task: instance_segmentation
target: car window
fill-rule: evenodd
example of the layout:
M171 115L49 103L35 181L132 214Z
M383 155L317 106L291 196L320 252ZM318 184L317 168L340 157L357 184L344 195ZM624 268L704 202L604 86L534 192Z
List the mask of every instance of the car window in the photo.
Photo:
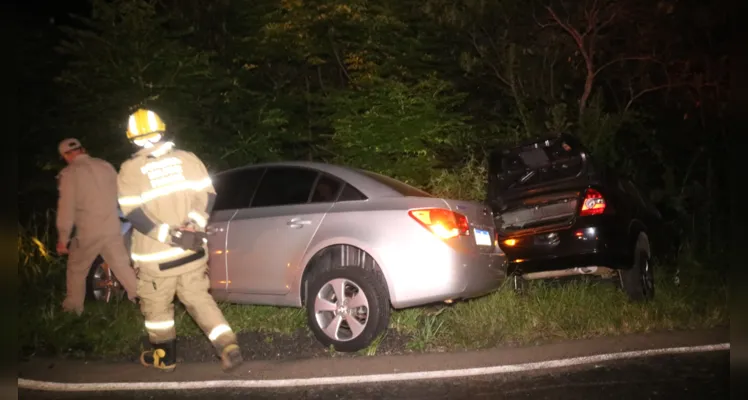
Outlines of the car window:
M323 174L319 178L312 194L311 203L319 203L334 202L336 199L342 185L342 184L339 180Z
M221 174L213 179L214 187L216 191L217 195L214 207L214 211L218 211L230 209L235 209L248 208L256 188L264 171L264 168L253 168L236 170Z
M308 202L312 188L319 173L313 170L293 167L274 167L268 169L262 179L252 202L252 207L280 206L284 205L303 204Z
M368 198L364 194L350 184L345 184L345 185L337 201L339 202L346 201L354 201L365 200Z
M358 170L363 174L389 187L404 196L417 197L434 197L426 192L409 185L405 183L389 177L369 171L363 170Z

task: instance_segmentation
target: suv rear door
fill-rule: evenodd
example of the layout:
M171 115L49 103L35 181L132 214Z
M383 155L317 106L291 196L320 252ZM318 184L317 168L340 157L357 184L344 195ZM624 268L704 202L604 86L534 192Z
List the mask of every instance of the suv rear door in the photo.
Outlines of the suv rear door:
M496 220L496 226L500 237L514 233L561 226L573 223L579 209L582 192L589 183L595 172L586 150L576 139L569 135L558 135L525 142L518 146L493 153L489 165L488 201L492 206Z
M254 195L249 208L239 209L232 219L227 245L227 262L231 283L228 291L252 294L282 295L288 293L292 279L299 269L299 264L309 243L337 194L341 185L323 189L327 182L320 179L323 175L319 171L300 167L274 166L268 167ZM313 197L316 200L329 198L329 202L312 202Z

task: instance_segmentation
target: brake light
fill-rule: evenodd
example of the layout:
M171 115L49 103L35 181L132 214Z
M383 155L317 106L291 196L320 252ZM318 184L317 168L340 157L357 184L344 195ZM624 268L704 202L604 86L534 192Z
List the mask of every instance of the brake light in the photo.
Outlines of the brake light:
M407 214L428 229L435 235L444 240L459 236L465 236L469 235L469 227L467 217L459 213L444 209L435 208L423 209L410 210Z
M606 206L606 202L601 193L594 189L587 189L583 200L582 205L580 212L580 216L601 215L605 210Z

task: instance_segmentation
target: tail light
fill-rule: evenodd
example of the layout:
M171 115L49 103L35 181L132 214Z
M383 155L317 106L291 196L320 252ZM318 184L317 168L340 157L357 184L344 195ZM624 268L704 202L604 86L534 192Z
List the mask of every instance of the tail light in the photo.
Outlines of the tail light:
M606 202L601 193L594 189L586 189L585 196L582 202L582 206L580 212L580 216L585 216L598 215L602 214L605 210L606 206Z
M466 216L449 210L436 208L422 209L410 210L408 213L412 218L431 231L433 234L442 239L448 239L459 236L465 236L469 235L469 228L468 221Z

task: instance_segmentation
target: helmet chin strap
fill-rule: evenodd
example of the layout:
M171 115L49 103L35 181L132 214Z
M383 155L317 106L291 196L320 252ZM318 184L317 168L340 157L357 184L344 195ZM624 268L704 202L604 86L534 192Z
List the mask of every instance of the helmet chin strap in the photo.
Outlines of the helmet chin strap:
M162 140L163 137L160 133L152 138L146 139L137 139L133 141L134 144L140 147L147 149L153 148L156 144Z
M173 142L164 140L163 134L158 134L152 138L133 140L133 143L142 148L149 150L149 155L153 157L160 157L169 152L173 148L174 144Z

